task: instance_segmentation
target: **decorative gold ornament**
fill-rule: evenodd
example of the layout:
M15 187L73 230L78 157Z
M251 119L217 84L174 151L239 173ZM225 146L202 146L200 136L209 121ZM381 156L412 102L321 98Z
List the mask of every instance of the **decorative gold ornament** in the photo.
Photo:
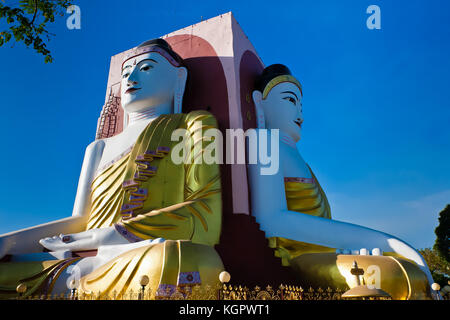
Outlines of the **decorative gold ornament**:
M272 79L265 87L263 93L263 99L266 99L269 93L272 89L274 87L279 84L283 82L289 82L294 84L295 85L299 88L301 95L302 93L302 87L300 83L294 76L290 75L281 75Z

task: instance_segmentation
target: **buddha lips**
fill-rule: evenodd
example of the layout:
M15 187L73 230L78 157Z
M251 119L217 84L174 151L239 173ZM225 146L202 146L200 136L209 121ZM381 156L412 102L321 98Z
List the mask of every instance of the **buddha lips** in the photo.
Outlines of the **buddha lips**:
M120 213L122 216L122 220L126 220L136 216L138 211L144 207L144 203L148 196L148 190L144 188L140 188L140 182L144 182L155 175L157 171L157 166L151 166L151 162L156 158L161 159L165 157L170 152L170 148L166 147L159 147L155 150L157 151L149 150L143 154L137 155L135 161L136 165L136 171L133 179L124 181L122 185L122 189L129 194L128 199L128 203L122 205Z

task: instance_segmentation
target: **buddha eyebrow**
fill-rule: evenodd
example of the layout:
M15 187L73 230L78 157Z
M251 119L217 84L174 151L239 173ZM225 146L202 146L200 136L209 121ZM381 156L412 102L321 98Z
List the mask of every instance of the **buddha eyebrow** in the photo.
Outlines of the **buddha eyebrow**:
M294 92L290 91L286 91L281 93L287 93L291 94L295 96L297 100L299 100L297 96Z
M138 64L142 63L143 62L149 60L147 61L151 61L155 63L159 63L155 60L153 59L148 58L150 59L145 59L140 61ZM124 70L133 66L129 65L128 65L126 66L122 69L122 74Z
M155 60L150 58L149 59L145 59L140 61L138 64L139 64L145 61L151 61L155 63L159 63Z

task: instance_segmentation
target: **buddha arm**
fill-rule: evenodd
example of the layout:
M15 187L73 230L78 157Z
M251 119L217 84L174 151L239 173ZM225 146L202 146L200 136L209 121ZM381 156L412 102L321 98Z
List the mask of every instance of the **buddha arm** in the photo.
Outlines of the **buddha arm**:
M182 239L187 240L191 239L194 232L194 220L188 209L193 203L189 202L184 202L175 205L150 211L146 213L140 214L133 218L128 220L124 220L118 225L123 225L127 230L135 236L143 240L159 238L170 239Z
M46 237L60 234L75 233L80 232L85 230L89 205L89 191L91 182L101 157L104 146L104 141L98 140L90 144L86 149L85 155L80 176L77 193L72 216L67 218L62 219L32 227L9 233L0 236L0 258L7 254L20 254L37 252L41 252L43 248L38 242L41 239Z
M249 165L249 172L253 213L257 221L265 232L267 237L281 237L289 239L333 248L354 250L379 248L386 252L394 252L415 262L427 275L430 281L432 281L431 275L423 258L414 248L394 236L358 225L317 217L288 210L287 205L282 166L276 175L260 175L259 165Z

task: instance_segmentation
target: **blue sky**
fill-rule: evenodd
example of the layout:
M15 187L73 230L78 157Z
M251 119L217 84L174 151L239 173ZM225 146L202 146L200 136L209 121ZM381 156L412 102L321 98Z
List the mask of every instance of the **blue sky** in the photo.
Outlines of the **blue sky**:
M21 44L2 46L0 50L0 83L2 122L0 129L0 234L71 215L77 184L85 147L94 139L97 121L105 96L110 57L143 42L226 12L231 11L255 47L265 64L285 63L304 85L304 122L303 137L299 145L302 155L314 170L328 196L335 219L356 223L396 235L418 248L429 247L434 243L438 214L450 200L450 41L450 2L444 0L416 1L362 1L164 1L98 1L77 0L81 10L81 30L67 30L66 15L49 28L55 35L49 45L55 60L53 64L44 64L43 58ZM381 30L369 30L366 26L366 9L371 3L381 7Z

